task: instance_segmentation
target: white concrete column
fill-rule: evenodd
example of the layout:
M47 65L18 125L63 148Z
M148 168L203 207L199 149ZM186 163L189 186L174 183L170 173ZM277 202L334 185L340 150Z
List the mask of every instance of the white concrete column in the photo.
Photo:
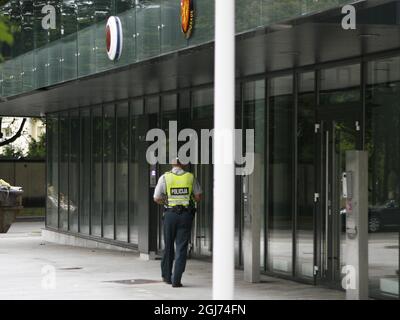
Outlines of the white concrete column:
M347 151L346 154L347 191L346 208L346 238L345 261L346 265L343 271L346 275L342 283L346 291L346 300L367 300L369 295L368 292L368 151Z
M214 95L215 125L214 150L214 183L213 248L213 298L224 300L234 299L234 189L235 181L234 152L235 86L235 9L234 0L215 0L215 91Z

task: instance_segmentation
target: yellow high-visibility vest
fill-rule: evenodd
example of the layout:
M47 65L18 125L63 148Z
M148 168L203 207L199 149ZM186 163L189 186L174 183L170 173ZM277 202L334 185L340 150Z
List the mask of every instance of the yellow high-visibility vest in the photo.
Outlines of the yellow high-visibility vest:
M193 186L194 178L193 173L187 172L181 175L177 175L171 172L167 172L165 175L166 189L168 200L168 207L174 207L179 205L187 207L189 206L193 190Z

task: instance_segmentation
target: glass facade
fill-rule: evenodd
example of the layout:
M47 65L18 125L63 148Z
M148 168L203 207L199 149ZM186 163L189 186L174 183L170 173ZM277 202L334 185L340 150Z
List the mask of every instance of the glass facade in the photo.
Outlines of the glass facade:
M188 40L182 35L180 20L180 0L138 0L134 1L120 0L84 1L80 0L68 1L57 0L49 1L22 1L12 0L0 8L0 14L8 18L11 23L19 27L14 34L14 44L9 48L6 44L0 49L6 61L0 64L0 96L7 97L55 84L130 64L170 52L212 41L214 37L214 0L195 1L195 25L192 37ZM236 0L236 31L240 33L259 27L290 19L351 2L347 0L327 0L323 1L305 0ZM117 61L110 61L106 55L105 20L112 15L118 15L121 19L124 35L122 57ZM43 30L42 21L48 22L41 10L46 4L55 7L55 29Z
M292 270L292 234L293 212L292 190L293 182L293 126L294 122L293 85L293 75L270 79L270 91L268 111L268 149L269 153L268 170L268 189L269 187L267 234L268 269L274 272L287 274L291 274Z
M367 126L366 131L366 149L369 154L369 227L371 231L369 235L369 266L370 288L371 293L375 295L382 295L386 297L399 296L399 254L400 200L400 142L399 138L400 126L400 57L393 57L368 63L366 97Z
M362 149L369 151L369 279L371 296L381 298L399 298L399 193L397 181L399 142L394 132L400 131L398 78L400 74L400 57L349 64L343 63L333 67L304 71L295 71L280 75L237 80L236 128L255 129L255 168L251 176L236 179L236 266L242 266L242 231L244 212L242 185L246 182L251 194L251 209L261 216L260 271L312 283L340 284L346 246L344 227L345 222L343 200L338 197L341 173L344 169L345 150ZM135 98L110 104L89 106L65 112L47 114L48 175L47 227L103 239L116 243L138 245L141 240L141 220L144 215L153 214L157 216L153 232L157 238L157 249L162 251L162 240L160 212L149 206L149 212L143 210L143 199L151 200L151 193L143 192L143 170L149 170L148 165L140 161L143 148L143 128L163 128L168 132L169 121L178 121L178 129L190 128L196 131L213 128L213 90L211 86ZM205 197L199 207L193 229L192 252L196 255L208 257L212 255L212 185L213 173L211 165L192 165L191 170L201 182ZM169 166L158 166L157 175L169 170Z
M316 105L315 84L315 72L307 72L298 74L298 88L297 127L297 182L296 186L297 206L297 214L296 237L295 241L296 245L296 275L301 278L312 279L314 275L313 269L314 263L314 201L313 201L316 179L315 175L316 171L315 156L316 148L315 137L315 109Z

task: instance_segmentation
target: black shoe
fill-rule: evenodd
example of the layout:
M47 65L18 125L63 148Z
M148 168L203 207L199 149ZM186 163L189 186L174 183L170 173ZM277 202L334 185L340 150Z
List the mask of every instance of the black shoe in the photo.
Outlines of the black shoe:
M172 284L172 287L177 288L182 287L184 286L180 283L176 283L178 284Z
M162 281L168 284L172 284L171 280L165 279L167 278L161 278L164 280Z

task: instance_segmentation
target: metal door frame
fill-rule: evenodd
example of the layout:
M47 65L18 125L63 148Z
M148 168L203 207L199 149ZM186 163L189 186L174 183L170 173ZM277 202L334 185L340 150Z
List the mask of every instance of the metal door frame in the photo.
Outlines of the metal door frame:
M330 286L328 287L340 288L341 283L340 262L340 239L341 233L339 232L340 214L337 214L341 208L336 208L334 203L329 204L326 199L335 199L339 191L333 180L337 173L337 160L335 156L335 139L336 135L334 124L339 121L352 122L354 125L354 131L356 134L356 149L362 150L362 116L358 109L349 108L343 107L343 110L328 111L318 110L317 120L318 128L317 135L316 170L318 203L316 201L315 238L315 252L314 256L315 264L318 268L318 273L315 274L315 283ZM331 212L337 212L330 215L329 220L326 219L330 207ZM328 257L324 257L325 252L328 252ZM329 170L324 170L327 166ZM323 273L327 270L326 274Z

